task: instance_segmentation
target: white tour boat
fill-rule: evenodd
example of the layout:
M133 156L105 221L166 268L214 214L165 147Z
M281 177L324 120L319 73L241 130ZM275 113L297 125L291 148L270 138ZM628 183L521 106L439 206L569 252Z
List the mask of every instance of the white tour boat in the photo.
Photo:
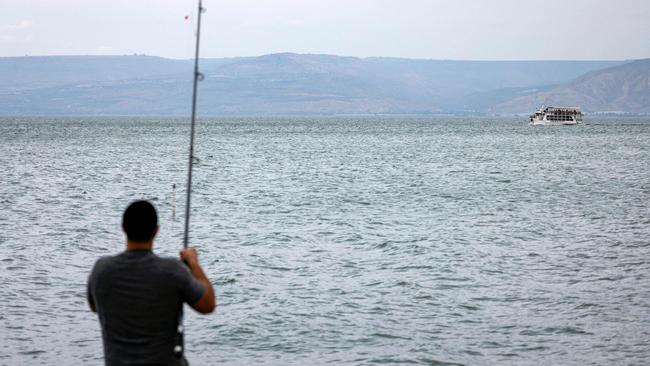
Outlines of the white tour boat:
M530 125L573 125L581 123L583 115L579 108L580 107L548 107L542 106L534 114L530 115Z

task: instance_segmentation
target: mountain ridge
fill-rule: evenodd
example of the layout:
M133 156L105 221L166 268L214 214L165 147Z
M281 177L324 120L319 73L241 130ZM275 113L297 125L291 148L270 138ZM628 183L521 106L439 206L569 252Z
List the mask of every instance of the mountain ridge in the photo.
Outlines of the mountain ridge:
M514 113L512 101L557 89L587 75L634 62L618 61L481 61L408 59L375 57L364 58L331 55L280 53L259 56L221 59L201 59L201 71L206 77L199 87L199 110L201 115L400 114L459 114ZM188 115L193 67L193 60L173 60L154 56L135 55L131 56L32 56L0 59L0 115ZM641 99L629 106L639 110L645 99Z
M586 111L594 113L622 112L642 114L650 114L650 59L643 59L601 70L589 72L568 83L556 87L549 90L515 98L507 102L495 105L491 110L492 112L509 113L520 113L537 105L556 105L560 104L581 106Z

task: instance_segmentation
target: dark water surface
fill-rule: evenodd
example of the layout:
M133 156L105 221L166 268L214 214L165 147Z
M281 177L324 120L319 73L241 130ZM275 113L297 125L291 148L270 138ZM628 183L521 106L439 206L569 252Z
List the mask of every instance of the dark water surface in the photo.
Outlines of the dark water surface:
M188 357L193 365L268 364L272 365L405 363L486 365L505 364L646 365L650 360L650 121L646 119L590 119L587 126L531 127L522 119L321 119L216 119L199 121L191 243L198 246L205 270L217 287L220 306L214 316L189 315L186 322ZM121 251L125 243L119 228L122 211L131 199L148 198L157 205L161 222L157 252L175 256L181 244L188 135L188 120L115 118L48 119L0 118L0 365L102 365L100 329L95 315L86 309L85 290L86 277L96 257ZM176 220L172 220L173 189L176 183Z

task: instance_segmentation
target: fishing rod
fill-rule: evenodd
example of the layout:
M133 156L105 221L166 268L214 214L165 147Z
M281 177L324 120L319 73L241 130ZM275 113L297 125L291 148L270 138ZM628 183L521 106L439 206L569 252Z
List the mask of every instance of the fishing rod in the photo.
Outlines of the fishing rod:
M185 218L183 244L183 248L188 248L190 209L191 198L192 176L194 156L194 147L196 115L197 85L199 81L203 80L203 74L200 73L198 65L199 59L200 34L201 26L201 15L204 10L202 6L202 0L199 0L198 5L198 14L196 38L194 70L192 106L191 117L191 131L189 151L189 159L188 168L187 187L185 211Z
M191 197L192 176L194 157L194 145L196 117L197 85L199 81L203 80L203 74L200 73L198 65L199 59L201 20L201 15L205 9L202 6L202 0L198 0L198 13L195 52L192 102L191 121L191 127L189 153L187 185L185 212L185 218L183 244L184 249L188 248L190 210ZM173 351L176 357L183 358L184 350L184 338L183 315L183 306L182 303L179 309L179 313L176 344Z

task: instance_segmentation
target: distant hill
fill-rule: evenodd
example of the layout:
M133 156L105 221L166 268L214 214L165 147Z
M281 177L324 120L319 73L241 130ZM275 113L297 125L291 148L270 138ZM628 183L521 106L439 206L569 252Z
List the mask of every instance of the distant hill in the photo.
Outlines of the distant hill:
M0 57L0 91L30 89L61 86L76 83L114 81L162 76L191 72L193 68L193 60L175 60L152 56L138 55L130 56L48 56ZM241 59L210 59L202 61L211 67Z
M540 105L576 105L588 112L606 112L650 113L650 59L644 59L597 71L590 72L568 83L547 90L519 96L491 107L488 111L502 113L523 113L533 110Z
M206 72L207 79L202 88L205 93L203 111L215 114L227 113L238 114L340 114L443 113L476 112L475 105L464 103L467 96L502 88L535 88L539 85L555 84L570 80L586 72L620 64L620 62L580 62L560 61L538 62L532 61L516 62L449 61L384 58L361 58L319 55L275 54L241 60L219 66Z
M611 68L624 67L629 64L617 61L466 61L420 60L392 58L363 58L283 53L256 57L201 60L201 71L206 76L199 89L199 115L280 115L303 114L399 114L476 113L529 110L535 100L526 100L528 104L516 109L517 99L555 91L557 85L570 85L574 79ZM85 56L0 58L0 115L189 115L193 61L134 55L130 56Z

